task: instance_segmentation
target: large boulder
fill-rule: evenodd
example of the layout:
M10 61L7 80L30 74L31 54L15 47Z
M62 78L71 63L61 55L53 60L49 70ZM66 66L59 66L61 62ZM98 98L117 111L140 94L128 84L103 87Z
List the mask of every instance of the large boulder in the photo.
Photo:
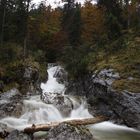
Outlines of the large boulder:
M140 94L137 93L137 94L126 92L118 92L112 89L107 86L102 85L98 83L93 82L92 84L92 88L88 91L88 97L87 95L88 102L90 105L90 109L91 113L98 115L104 115L108 117L110 117L110 119L116 120L117 123L122 123L130 127L132 127L140 129L140 101L139 103L140 98Z
M113 69L104 69L100 71L95 71L93 75L92 76L93 79L95 83L99 83L103 85L106 85L111 86L114 81L120 79L120 76L118 72L114 72L116 71Z
M124 124L126 124L128 126L140 129L140 94L138 93L137 95L133 93L123 92L119 95L115 93L113 94L115 94L113 98L114 100L112 102L110 101L111 108L113 108L114 113L115 113L123 120ZM109 100L111 98L110 96Z
M0 138L4 138L8 136L9 134L8 130L7 129L7 125L5 124L0 123Z
M70 111L71 112L73 108L73 104L71 100L68 96L65 96L61 94L57 93L43 93L42 98L43 101L48 104L52 104L56 106L56 108L60 111L62 115L66 117L70 115Z
M64 68L60 67L59 66L54 75L54 78L56 78L57 82L61 84L67 84L68 76L68 75Z
M2 118L8 116L13 116L17 117L21 115L22 109L22 104L23 106L22 101L22 96L18 90L16 89L12 89L8 91L1 94L0 95L0 118Z
M55 100L55 98L59 97L57 96L63 96L61 94L57 93L44 92L46 93L42 93L41 98L46 104L54 104Z
M7 90L15 87L19 89L22 94L31 93L37 94L42 92L41 91L40 84L42 80L44 80L47 76L46 68L45 64L41 64L41 65L37 62L30 58L23 60L22 62L22 60L7 66L3 71L2 69L2 75L0 72L0 92L7 91ZM45 82L47 80L46 78Z
M8 137L5 138L5 140L32 140L32 136L29 135L19 131L17 130L15 130L11 132L8 136Z
M45 140L93 140L93 136L92 135L87 128L81 126L75 127L71 125L64 123L63 123L58 126L48 131L48 134Z
M20 86L19 89L21 92L21 93L25 94L29 92L30 93L34 93L34 94L36 93L37 94L41 92L39 77L39 69L35 67L29 66L23 66L19 68L18 72L19 76L17 76L17 79Z

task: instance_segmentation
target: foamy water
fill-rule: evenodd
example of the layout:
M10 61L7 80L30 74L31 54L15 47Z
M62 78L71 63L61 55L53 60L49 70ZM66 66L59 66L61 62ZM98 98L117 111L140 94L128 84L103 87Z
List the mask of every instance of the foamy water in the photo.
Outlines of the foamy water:
M48 74L48 81L45 83L43 83L42 82L41 87L43 91L44 94L45 92L48 93L46 92L53 93L63 93L65 89L65 86L63 84L59 84L56 79L56 78L53 77L56 71L60 69L62 67L58 66L54 66L56 67L52 67L47 70Z

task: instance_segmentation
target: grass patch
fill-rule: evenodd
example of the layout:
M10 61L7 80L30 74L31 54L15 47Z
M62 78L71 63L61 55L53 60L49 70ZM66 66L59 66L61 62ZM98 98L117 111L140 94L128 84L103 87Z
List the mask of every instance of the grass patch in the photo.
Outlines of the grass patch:
M119 72L121 79L114 82L113 87L118 90L127 90L133 92L140 92L140 38L138 37L133 36L129 36L129 38L127 38L126 45L126 46L120 49L114 53L109 52L106 54L103 50L99 53L97 58L98 58L95 64L90 66L90 69L93 70L98 69L96 70L101 70L105 68L112 68L116 71ZM128 77L132 77L135 79L131 80L128 80ZM112 47L111 45L110 43L110 47Z
M138 79L129 80L127 79L119 79L121 80L116 80L113 84L113 88L120 91L125 90L127 89L128 91L136 93L140 93L140 80Z

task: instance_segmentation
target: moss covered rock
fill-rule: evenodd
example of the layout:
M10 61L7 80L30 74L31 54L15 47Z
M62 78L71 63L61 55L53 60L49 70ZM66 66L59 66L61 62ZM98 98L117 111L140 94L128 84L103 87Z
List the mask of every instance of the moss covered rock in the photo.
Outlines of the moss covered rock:
M41 92L40 86L41 80L42 82L45 78L45 82L47 79L47 75L46 66L44 64L40 64L37 62L32 58L29 58L24 60L18 60L13 63L10 63L6 65L4 65L2 70L0 70L0 76L1 80L0 85L0 89L1 91L5 91L9 90L13 88L17 88L19 89L21 93L26 94L28 92L32 93L36 93Z

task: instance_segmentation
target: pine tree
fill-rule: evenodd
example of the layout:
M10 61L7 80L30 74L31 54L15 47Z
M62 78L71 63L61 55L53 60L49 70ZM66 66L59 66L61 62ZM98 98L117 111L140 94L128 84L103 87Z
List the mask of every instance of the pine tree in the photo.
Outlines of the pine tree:
M68 2L64 5L63 13L62 22L62 26L63 30L67 33L70 45L74 46L78 46L76 45L80 44L81 40L80 37L81 39L81 8L80 10L81 6L81 5L77 3L75 5L74 0L67 0L64 2Z
M122 19L122 11L120 3L122 3L118 0L98 0L98 6L102 8L103 7L105 8L107 21L108 31L109 29L108 35L109 39L114 39L118 37L118 35L119 37L121 33L120 29L121 31L121 26L123 22Z
M29 8L31 0L16 0L16 5L17 11L16 9L17 24L16 22L17 26L17 36L20 40L23 45L24 58L25 58L27 54L26 53L27 46L28 34L28 22L29 12Z
M7 1L5 0L1 0L0 3L0 16L2 20L1 20L0 24L0 28L1 34L0 33L1 41L1 47L3 45L4 31L5 21L6 13L6 9Z

